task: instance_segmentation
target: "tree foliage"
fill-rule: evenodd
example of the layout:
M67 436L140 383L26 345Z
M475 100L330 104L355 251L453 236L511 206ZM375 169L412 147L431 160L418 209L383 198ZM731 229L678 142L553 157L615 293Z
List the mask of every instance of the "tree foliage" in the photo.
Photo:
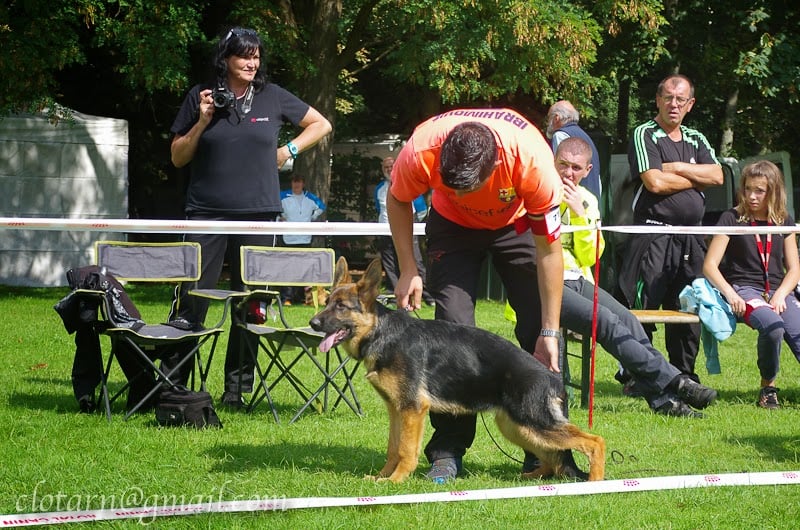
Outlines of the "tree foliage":
M212 42L231 24L256 28L268 44L267 64L273 79L302 97L330 118L337 134L356 136L377 132L409 133L413 125L430 114L450 106L515 105L536 120L555 99L571 98L581 110L585 125L615 136L619 150L624 146L630 122L652 117L655 83L670 71L681 71L697 82L698 102L689 119L730 154L745 155L768 149L794 149L800 105L800 54L798 50L798 6L787 0L562 0L190 0L7 0L0 8L0 113L61 105L85 112L129 119L131 134L130 174L134 208L168 192L180 208L183 175L168 164L169 126L187 88L207 75ZM332 137L298 160L297 170L306 173L310 186L327 199Z
M429 1L403 2L399 9L404 18L406 31L403 45L393 51L391 73L395 78L427 86L436 90L446 104L458 104L478 100L497 100L509 94L526 93L540 101L553 101L558 94L584 92L590 94L597 81L589 75L589 68L595 60L597 47L601 39L599 26L589 12L567 1L549 0L520 1L512 0L476 1L446 2Z
M671 0L665 3L664 15L668 22L667 30L666 53L657 60L649 75L640 77L637 95L639 100L652 99L657 81L668 73L676 71L686 74L696 83L698 101L688 119L691 124L703 130L723 155L742 157L770 150L786 149L790 145L787 141L797 129L799 56L796 52L798 44L798 6L783 0L681 1ZM654 109L651 105L638 115L641 120Z

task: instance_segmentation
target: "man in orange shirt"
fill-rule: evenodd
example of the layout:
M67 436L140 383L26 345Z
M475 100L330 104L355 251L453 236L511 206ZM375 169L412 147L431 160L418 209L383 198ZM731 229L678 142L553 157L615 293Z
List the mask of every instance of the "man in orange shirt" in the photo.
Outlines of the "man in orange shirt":
M421 194L432 189L432 205L426 225L429 263L426 286L436 301L436 318L475 326L475 299L482 265L488 256L508 291L508 300L518 317L515 335L520 345L553 371L558 372L560 311L563 283L563 266L560 230L561 179L555 169L552 151L538 129L514 110L507 109L459 109L435 116L418 126L398 156L392 172L392 185L387 198L388 217L400 268L400 277L395 288L399 308L420 308L423 282L417 271L412 245L413 215L411 202ZM430 418L435 431L424 452L433 466L427 476L439 484L454 479L462 469L462 456L475 438L475 415L454 415L431 413Z

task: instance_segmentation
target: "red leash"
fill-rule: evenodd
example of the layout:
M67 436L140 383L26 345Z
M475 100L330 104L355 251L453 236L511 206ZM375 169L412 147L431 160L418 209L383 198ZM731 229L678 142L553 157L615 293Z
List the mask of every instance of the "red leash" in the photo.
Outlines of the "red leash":
M594 274L593 311L591 333L591 356L589 380L589 410L588 425L590 429L593 427L593 410L594 392L595 370L595 360L597 329L597 320L599 292L600 241L601 234L598 220L596 224L596 248Z

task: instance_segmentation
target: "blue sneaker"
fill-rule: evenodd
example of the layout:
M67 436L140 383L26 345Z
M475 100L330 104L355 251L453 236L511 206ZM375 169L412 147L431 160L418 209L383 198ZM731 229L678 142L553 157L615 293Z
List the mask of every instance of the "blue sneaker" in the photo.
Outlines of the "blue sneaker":
M434 460L430 470L426 475L426 477L436 484L443 484L452 481L462 472L462 462L461 458L451 457L447 457Z

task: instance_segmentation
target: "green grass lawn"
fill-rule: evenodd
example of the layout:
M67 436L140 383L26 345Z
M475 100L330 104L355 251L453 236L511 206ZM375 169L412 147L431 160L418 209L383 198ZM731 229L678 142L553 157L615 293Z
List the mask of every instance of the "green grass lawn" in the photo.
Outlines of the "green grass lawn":
M522 452L500 437L489 415L478 421L476 441L465 457L466 475L451 486L437 486L423 479L428 466L423 457L415 476L401 485L364 481L362 476L379 471L384 462L388 424L383 404L358 371L355 382L365 413L359 418L345 406L324 415L309 410L294 424L286 425L300 401L285 384L274 391L283 422L277 425L264 403L250 415L217 409L225 428L205 431L158 427L151 412L123 421L122 403L117 403L111 424L100 414L78 414L69 378L74 346L52 306L67 290L0 287L0 426L0 455L0 513L7 514L120 506L162 505L233 500L372 496L514 487L532 484L519 478L520 465L503 452L520 459ZM700 421L652 415L644 401L624 397L613 377L617 361L598 348L592 432L605 437L608 450L606 479L725 473L800 470L800 367L785 347L779 383L782 410L764 411L755 406L759 378L755 362L755 333L741 325L734 336L720 345L721 375L705 375L702 353L698 363L703 382L719 390L720 398ZM711 488L543 498L310 509L271 512L212 514L162 518L150 522L159 528L649 528L794 528L800 519L800 488L792 485ZM171 294L164 286L136 287L130 291L148 321L163 321ZM481 300L478 309L479 326L512 338L512 326L502 318L502 304ZM225 340L223 334L209 379L209 390L216 399L221 395ZM313 311L310 307L292 306L287 311L294 323L306 323ZM588 411L578 408L576 395L570 413L573 423L588 429ZM138 520L122 520L93 526L134 528ZM123 384L120 370L112 376L112 388ZM423 308L421 317L432 318L433 309ZM208 320L219 316L217 305ZM659 329L656 345L662 347Z

